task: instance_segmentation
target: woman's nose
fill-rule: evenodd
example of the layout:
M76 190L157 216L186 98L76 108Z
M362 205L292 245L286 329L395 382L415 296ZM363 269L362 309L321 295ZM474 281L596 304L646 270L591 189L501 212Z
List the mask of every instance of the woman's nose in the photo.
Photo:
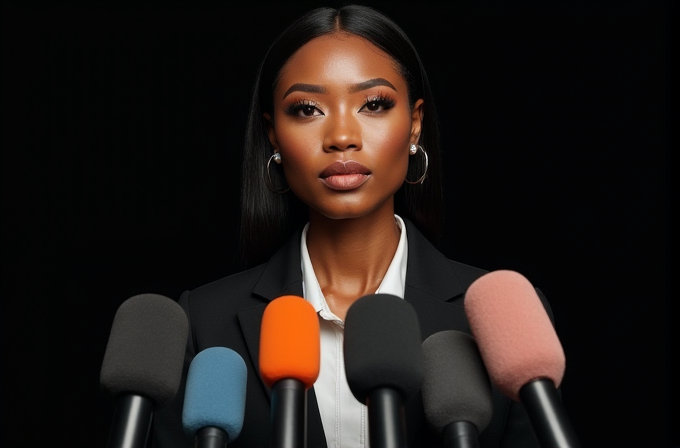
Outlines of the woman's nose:
M360 150L362 146L361 137L361 127L359 121L351 113L345 112L340 112L328 117L326 129L326 134L324 138L324 151L330 152L337 151Z

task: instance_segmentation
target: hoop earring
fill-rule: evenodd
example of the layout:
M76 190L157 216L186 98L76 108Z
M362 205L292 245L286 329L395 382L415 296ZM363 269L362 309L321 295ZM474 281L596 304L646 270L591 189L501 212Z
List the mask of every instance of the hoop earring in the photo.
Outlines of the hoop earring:
M283 194L289 191L290 187L281 190L277 190L275 187L270 174L270 165L273 159L277 164L281 164L281 157L280 153L276 152L268 159L266 168L267 174L267 185L270 190L278 194Z
M404 181L411 185L419 184L423 183L427 174L429 165L428 155L424 149L421 145L411 144L409 147L409 155L415 155L419 151L423 153L425 167L424 172L416 181L410 181L407 179Z

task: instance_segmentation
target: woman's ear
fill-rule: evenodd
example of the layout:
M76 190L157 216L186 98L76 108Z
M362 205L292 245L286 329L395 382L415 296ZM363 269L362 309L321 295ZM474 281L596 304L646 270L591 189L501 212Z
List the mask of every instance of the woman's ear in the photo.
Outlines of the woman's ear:
M424 99L418 99L415 103L412 110L411 117L412 122L411 125L411 138L410 140L412 144L418 144L421 131L423 115L424 113L423 109Z
M275 151L278 151L278 146L276 138L273 120L269 113L263 113L264 118L265 118L268 136L270 142Z

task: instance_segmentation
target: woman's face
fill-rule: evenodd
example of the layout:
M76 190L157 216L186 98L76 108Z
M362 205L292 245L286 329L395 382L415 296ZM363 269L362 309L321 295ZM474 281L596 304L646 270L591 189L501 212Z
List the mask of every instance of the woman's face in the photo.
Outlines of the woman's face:
M281 153L284 172L292 191L313 210L331 219L357 218L379 210L394 212L393 196L403 183L407 171L410 143L417 143L421 122L422 100L418 100L413 109L409 106L407 84L386 53L359 37L347 35L330 35L315 38L299 49L285 64L274 93L273 117L266 114L269 126L269 138L275 150Z

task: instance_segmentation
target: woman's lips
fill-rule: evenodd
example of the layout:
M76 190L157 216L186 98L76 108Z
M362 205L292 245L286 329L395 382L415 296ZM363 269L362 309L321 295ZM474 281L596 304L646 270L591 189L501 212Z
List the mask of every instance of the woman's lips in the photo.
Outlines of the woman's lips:
M323 183L333 190L349 190L357 188L367 181L371 174L369 169L355 161L349 161L344 162L340 161L335 162L324 169L319 176Z
M343 174L339 175L334 175L321 179L326 185L332 189L337 190L349 190L357 188L363 184L369 177L369 175L361 174Z

